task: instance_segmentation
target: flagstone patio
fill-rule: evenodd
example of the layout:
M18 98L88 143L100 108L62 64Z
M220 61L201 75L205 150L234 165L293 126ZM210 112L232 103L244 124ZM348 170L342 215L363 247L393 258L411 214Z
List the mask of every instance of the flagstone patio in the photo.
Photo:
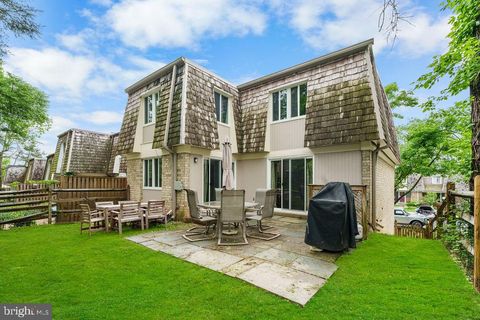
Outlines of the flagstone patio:
M153 250L163 252L196 264L243 280L301 305L305 305L310 299L325 283L328 278L336 271L337 267L334 262L340 254L335 253L311 251L309 246L304 243L305 220L296 218L276 216L268 223L273 227L273 232L281 233L281 237L268 241L249 238L249 244L242 246L217 246L216 240L189 242L181 237L185 230L147 233L126 238Z

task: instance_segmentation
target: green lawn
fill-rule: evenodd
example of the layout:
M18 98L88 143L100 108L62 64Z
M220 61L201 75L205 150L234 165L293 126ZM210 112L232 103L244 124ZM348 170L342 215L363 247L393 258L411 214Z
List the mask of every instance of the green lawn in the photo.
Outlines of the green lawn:
M80 235L78 225L54 225L19 228L0 232L0 303L53 303L53 314L56 319L222 319L290 319L294 318L327 319L480 319L480 299L441 244L437 241L400 238L374 234L356 250L338 259L339 269L325 285L304 308L241 281L152 250L128 241L113 233L108 234Z

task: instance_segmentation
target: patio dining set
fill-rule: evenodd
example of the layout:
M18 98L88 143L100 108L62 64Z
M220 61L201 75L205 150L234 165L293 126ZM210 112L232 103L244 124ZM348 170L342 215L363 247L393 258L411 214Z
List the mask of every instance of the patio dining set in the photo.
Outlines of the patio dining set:
M89 230L89 235L93 231L104 230L107 232L113 229L118 230L119 234L122 234L123 224L139 224L142 230L148 229L151 222L156 222L167 223L172 216L172 211L165 208L165 201L155 200L151 200L147 202L129 201L119 201L115 205L113 201L103 202L96 202L91 205L87 203L80 204L81 211L80 230L81 234L85 230ZM91 209L92 205L96 209Z
M255 202L245 202L245 190L221 190L218 196L221 201L213 201L199 204L197 194L195 190L186 189L189 209L192 222L198 225L187 230L183 237L190 242L217 239L217 245L244 245L248 244L248 237L266 240L273 240L281 235L264 231L270 227L262 225L262 221L273 216L274 207L276 194L275 190L257 189L255 196ZM256 223L251 227L256 227L256 230L251 231L249 222ZM232 225L235 230L231 232ZM231 235L236 235L236 237L231 237Z
M195 226L185 231L183 238L191 242L218 239L217 245L248 245L248 237L265 240L271 240L277 238L281 234L264 231L271 227L261 224L266 219L271 218L273 214L276 194L275 190L257 189L255 195L255 202L245 202L245 190L218 190L217 198L221 200L206 202L200 205L196 191L185 188L191 221ZM115 205L113 201L103 202L89 202L80 204L81 212L80 233L87 229L90 235L93 231L103 230L107 231L116 230L122 234L124 224L139 225L142 230L147 229L153 221L165 224L173 217L172 210L166 210L165 201L157 200L149 200L148 202L128 201L120 201Z

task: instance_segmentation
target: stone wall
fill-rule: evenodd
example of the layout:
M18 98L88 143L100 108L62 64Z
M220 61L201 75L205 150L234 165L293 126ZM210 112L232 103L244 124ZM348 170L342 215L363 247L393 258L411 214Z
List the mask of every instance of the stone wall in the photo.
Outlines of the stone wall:
M181 182L184 188L190 188L190 167L191 155L186 153L181 153L177 155L177 181ZM177 209L177 215L178 219L184 219L189 218L189 212L186 191L177 191L176 193Z
M130 188L130 200L142 201L143 179L143 175L142 160L139 158L126 159L127 173L127 178L128 184Z
M372 172L372 151L368 150L363 150L365 151L361 151L361 159L362 185L367 185L367 193L368 213L368 221L372 223L372 177L373 179Z

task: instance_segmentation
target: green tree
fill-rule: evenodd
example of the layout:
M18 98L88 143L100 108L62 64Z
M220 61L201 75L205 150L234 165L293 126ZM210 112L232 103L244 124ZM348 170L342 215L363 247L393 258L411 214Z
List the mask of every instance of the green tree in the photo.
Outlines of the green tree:
M7 0L0 0L0 57L6 54L8 46L7 44L8 34L12 32L15 37L25 37L36 38L40 33L40 27L38 23L36 23L35 18L39 11L31 6L27 5L23 1Z
M480 2L477 0L448 0L442 3L442 10L451 10L453 14L449 21L451 28L448 38L450 40L447 52L441 55L435 56L430 66L430 71L419 78L415 87L430 89L442 78L447 77L450 79L448 86L442 90L440 96L434 98L437 100L445 100L451 96L455 96L465 90L470 90L470 96L472 131L472 138L471 145L473 157L471 162L472 172L472 177L480 173ZM424 106L428 108L432 107L432 99Z
M36 147L38 138L50 128L50 120L48 114L48 100L45 94L36 88L25 82L20 78L5 72L0 67L0 167L3 163L3 159L14 152L19 148L25 152L37 152L38 148ZM0 169L0 186L3 180L3 171L1 166Z
M395 171L395 190L403 187L407 177L416 173L418 179L410 186L406 193L410 193L417 185L423 176L439 175L468 177L471 173L469 164L471 157L471 126L468 102L460 102L447 109L439 109L432 112L427 118L414 120L406 125L398 127L400 144L401 162ZM397 198L395 203L401 199Z
M403 115L394 111L400 107L418 107L418 99L414 95L412 91L403 90L399 88L396 82L394 82L386 85L384 89L388 99L390 107L392 108L394 117L398 119L403 119Z

